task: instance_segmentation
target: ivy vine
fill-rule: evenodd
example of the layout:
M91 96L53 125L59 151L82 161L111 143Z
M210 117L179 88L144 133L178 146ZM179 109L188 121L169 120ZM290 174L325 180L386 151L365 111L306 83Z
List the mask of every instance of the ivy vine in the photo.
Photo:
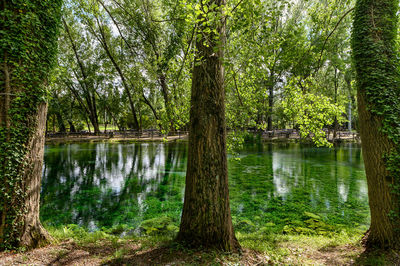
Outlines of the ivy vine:
M54 64L57 51L57 39L60 21L62 0L13 0L11 1L3 1L0 5L0 49L1 53L0 64L1 73L0 86L0 228L0 250L16 248L19 244L24 224L23 217L26 211L25 204L27 188L24 183L25 170L29 168L26 164L26 157L28 153L28 145L33 136L36 123L36 115L38 108L47 98L46 81Z
M359 0L356 5L354 17L354 25L352 39L353 55L357 76L357 88L359 92L366 96L368 110L374 115L379 118L382 124L380 131L383 135L387 137L393 148L389 153L384 155L384 159L386 168L389 173L388 179L394 180L392 187L392 192L395 198L400 198L400 104L400 78L398 58L397 35L397 19L398 1L392 0L386 1ZM399 210L397 209L388 214L393 218L393 223L398 223L399 219ZM400 202L396 205L400 206Z

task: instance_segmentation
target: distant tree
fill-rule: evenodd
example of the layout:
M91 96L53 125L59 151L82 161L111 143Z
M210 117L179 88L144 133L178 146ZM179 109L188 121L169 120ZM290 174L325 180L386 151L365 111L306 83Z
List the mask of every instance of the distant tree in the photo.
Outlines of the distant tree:
M392 0L358 0L356 4L353 26L352 44L358 94L358 107L363 156L365 165L371 214L371 224L366 238L367 247L394 248L399 248L400 240L400 135L400 79L398 67L397 34L397 23L398 1Z
M46 91L47 79L54 61L57 50L57 40L61 6L61 0L45 1L20 0L16 1L2 1L0 5L0 63L1 67L0 82L0 250L21 247L38 247L47 241L49 236L42 226L39 220L39 202L44 146L44 137L47 107L46 103L47 89Z
M226 2L225 0L210 0L202 2L195 11L197 15L197 28L196 53L193 71L189 135L189 145L184 204L180 228L177 239L189 245L211 247L227 251L237 251L240 246L234 234L230 210L229 198L226 141L225 94L223 61L225 41L225 18L223 12Z
M65 34L67 36L64 37L72 49L72 56L69 56L67 61L62 64L68 64L69 60L77 62L74 64L69 64L72 73L67 74L74 77L70 77L67 76L63 77L66 85L88 115L90 121L93 126L95 135L96 134L100 133L97 100L97 96L96 91L102 81L98 79L100 68L96 57L97 55L93 45L90 45L90 41L88 40L88 36L76 31L82 29L78 28L79 23L74 23L74 27L71 27L67 22L65 17L63 17L63 22Z

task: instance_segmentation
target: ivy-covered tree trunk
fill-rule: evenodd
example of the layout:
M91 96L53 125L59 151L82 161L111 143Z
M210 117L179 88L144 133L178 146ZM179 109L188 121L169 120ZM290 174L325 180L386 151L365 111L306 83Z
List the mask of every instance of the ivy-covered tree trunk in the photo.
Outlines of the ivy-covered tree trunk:
M226 142L225 101L223 57L223 49L225 42L225 20L222 16L222 8L225 4L225 0L211 0L206 4L209 11L207 15L200 15L198 19L199 35L203 37L198 39L196 44L197 52L193 71L190 119L188 160L184 204L179 234L177 240L183 242L192 247L210 247L228 251L237 251L240 247L235 237L231 217L229 200ZM207 27L208 18L213 15L217 16L217 22L211 22ZM213 33L213 29L217 29L218 34Z
M400 204L399 199L400 183L400 91L398 65L398 54L396 50L398 1L392 0L358 0L356 4L353 29L352 43L354 62L356 69L356 76L358 95L358 106L361 138L368 186L368 190L371 215L371 225L365 240L368 247L391 248L398 248L400 243Z
M47 1L20 0L11 2L3 0L0 4L0 48L1 54L0 63L1 67L0 82L0 241L0 250L16 248L22 246L30 248L39 246L49 241L49 236L40 224L39 217L39 208L40 186L42 171L47 105L45 101L47 94L45 87L48 74L54 61L57 49L57 36L60 17L61 0Z

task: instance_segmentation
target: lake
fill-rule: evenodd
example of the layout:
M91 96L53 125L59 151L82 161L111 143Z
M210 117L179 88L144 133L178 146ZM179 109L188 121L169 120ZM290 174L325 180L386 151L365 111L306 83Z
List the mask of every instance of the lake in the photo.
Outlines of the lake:
M229 173L230 199L233 221L237 231L265 231L309 233L316 232L338 231L344 228L367 228L370 222L366 182L360 146L353 143L344 144L333 149L316 147L292 143L280 144L259 144L248 144L237 154L229 157ZM41 195L41 220L46 224L53 226L77 224L92 230L122 225L136 228L145 220L167 216L178 226L182 208L187 157L187 143L85 143L76 144L46 145Z

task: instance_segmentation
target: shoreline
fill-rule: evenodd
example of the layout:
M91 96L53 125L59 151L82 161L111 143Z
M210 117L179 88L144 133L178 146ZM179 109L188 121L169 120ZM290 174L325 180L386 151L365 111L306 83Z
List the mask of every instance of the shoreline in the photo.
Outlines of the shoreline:
M187 135L182 135L180 136L169 136L165 137L161 136L147 137L121 137L99 136L74 136L52 137L46 137L45 144L60 144L83 143L97 143L108 142L112 143L135 142L170 142L183 141L187 141Z
M45 144L63 144L86 143L119 143L152 142L180 142L178 141L187 142L188 140L188 134L183 135L166 136L140 137L136 137L108 136L104 135L96 136L92 135L74 136L47 137L45 140ZM274 138L262 137L261 140L262 143L312 143L311 139L302 139L298 137L292 137L287 138L273 137ZM335 140L334 144L347 143L361 143L358 138L348 137L344 137ZM332 138L328 141L332 143Z

